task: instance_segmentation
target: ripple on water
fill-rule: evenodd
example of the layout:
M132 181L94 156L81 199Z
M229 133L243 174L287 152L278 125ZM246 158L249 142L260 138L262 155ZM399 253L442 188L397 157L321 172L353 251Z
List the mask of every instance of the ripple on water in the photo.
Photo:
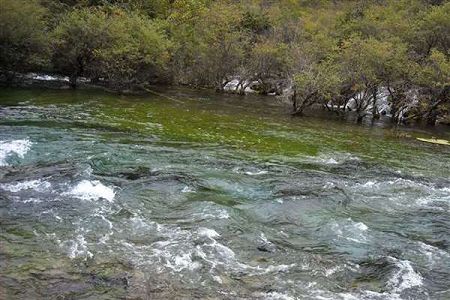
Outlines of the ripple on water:
M388 180L377 180L373 179L369 180L364 183L359 183L349 186L348 190L357 197L363 196L366 198L376 199L366 203L368 206L376 205L376 208L391 211L400 209L407 210L427 209L441 211L448 211L450 203L450 189L446 187L440 187L430 183L422 182L418 180L399 178Z
M384 258L377 263L385 262L385 269L386 273L381 269L372 274L374 276L381 276L383 286L381 291L374 291L370 289L359 289L350 293L342 293L334 294L321 290L317 290L314 292L322 298L319 299L352 299L383 300L420 299L429 299L428 295L422 289L424 279L421 274L414 270L411 261L399 259L389 256Z
M247 264L227 245L221 242L222 236L215 229L204 227L199 227L188 229L172 224L161 224L139 217L133 217L130 224L138 232L144 231L147 236L153 236L154 243L144 243L140 240L124 239L116 242L121 245L125 255L137 266L160 274L169 272L183 276L188 273L190 278L207 276L211 280L220 283L224 275L235 272L244 272L250 275L274 274L286 272L295 265L275 265L269 264L264 266ZM201 268L209 271L203 274L194 272Z

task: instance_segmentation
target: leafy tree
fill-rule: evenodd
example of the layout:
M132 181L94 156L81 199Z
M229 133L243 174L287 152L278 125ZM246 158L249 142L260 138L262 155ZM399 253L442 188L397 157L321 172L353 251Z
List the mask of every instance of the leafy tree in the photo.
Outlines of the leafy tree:
M170 57L169 51L171 43L164 32L165 24L159 21L149 19L137 13L125 13L118 9L112 18L113 22L108 29L111 40L108 44L101 48L95 50L95 55L100 63L100 68L103 76L117 83L121 82L126 83L135 83L150 82L162 80Z
M246 86L253 81L260 80L260 91L263 95L274 90L277 94L281 94L281 86L276 83L282 84L283 79L287 76L291 64L290 59L290 50L287 44L280 42L275 42L270 38L256 43L252 46L252 50L247 58L240 74L242 83L241 92L245 90Z
M415 34L411 42L414 49L415 49L423 56L428 56L433 48L445 53L449 54L450 48L450 1L440 6L434 6L425 13L422 18L418 20L414 28Z
M77 78L81 76L96 77L102 75L97 72L100 64L96 52L108 46L112 41L112 37L109 29L113 21L108 14L104 10L93 8L83 8L70 11L61 21L54 31L53 35L54 43L53 61L55 69L64 74L69 74L71 84L74 88L77 83Z
M0 0L0 71L7 72L24 72L45 67L48 63L48 42L46 36L46 27L45 18L46 10L34 0Z
M213 3L211 6L202 8L199 13L194 16L190 11L181 15L177 12L173 17L177 21L184 20L188 20L187 34L183 34L180 39L176 55L181 69L182 76L195 85L215 87L217 90L222 91L224 87L238 71L240 65L244 56L244 51L248 42L248 37L245 31L240 29L239 25L242 21L242 16L239 12L238 6L230 3Z
M429 125L434 125L439 115L443 113L448 113L448 106L450 103L450 61L449 56L436 49L432 49L430 55L421 66L418 70L415 80L420 92L420 105L419 110L414 117L424 118Z
M400 102L404 84L408 82L410 74L414 69L415 65L409 58L406 45L397 40L386 41L380 41L373 38L364 39L359 37L353 37L345 42L340 53L339 58L346 85L350 87L351 92L347 96L352 98L355 103L354 108L357 114L358 121L360 121L366 116L368 108L371 107L373 116L377 116L378 112L377 107L377 100L378 91L383 87L387 88L391 94L394 110L398 111L403 103Z
M137 13L125 11L116 7L112 7L108 10L101 8L82 8L73 10L65 16L54 32L55 41L54 46L54 64L56 69L62 73L70 75L70 82L75 88L77 77L82 76L93 78L103 77L117 83L128 83L145 79L149 80L155 77L169 58L168 49L170 45L159 23L148 19L144 16Z
M336 97L339 93L342 82L342 77L336 64L331 60L327 60L319 63L314 63L305 65L301 72L294 75L293 79L294 89L292 97L293 111L294 116L303 114L304 109L316 103L325 104Z

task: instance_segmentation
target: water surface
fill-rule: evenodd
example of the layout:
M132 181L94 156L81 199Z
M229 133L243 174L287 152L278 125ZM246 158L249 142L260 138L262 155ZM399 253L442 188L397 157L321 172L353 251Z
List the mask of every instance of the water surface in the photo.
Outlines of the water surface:
M0 299L165 299L169 298L246 299L448 299L450 274L450 147L421 143L415 137L450 137L448 130L434 131L391 127L386 125L360 126L324 118L289 118L284 107L273 98L229 96L176 89L161 92L166 96L118 96L95 91L59 91L2 89L0 96Z

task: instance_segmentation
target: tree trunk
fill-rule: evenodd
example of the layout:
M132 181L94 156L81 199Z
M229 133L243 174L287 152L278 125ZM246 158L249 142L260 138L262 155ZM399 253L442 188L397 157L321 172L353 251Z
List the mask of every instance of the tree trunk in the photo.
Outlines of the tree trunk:
M297 110L297 94L295 90L294 91L292 97L291 95L291 99L293 106L293 112L295 113Z
M436 123L438 115L438 110L437 112L438 107L444 100L444 98L442 98L435 101L434 102L430 107L428 110L428 111L424 116L426 120L427 125L434 126ZM444 94L445 91L441 93Z
M13 71L10 72L6 71L5 74L5 80L6 80L5 82L7 86L11 86L13 83L16 76L16 73Z
M240 80L239 80L238 84L237 84L235 89L234 92L240 95L242 95L243 79L242 79Z
M223 92L225 90L225 86L231 81L227 79L225 79L225 80L218 84L216 90L216 92Z
M377 103L377 99L378 89L376 88L374 88L372 94L372 100L373 104L372 109L372 115L373 119L379 119L380 117L378 110Z
M438 113L434 110L428 114L426 118L426 124L430 126L435 126L437 119L437 117Z
M72 89L76 89L77 87L77 80L78 76L77 73L75 73L71 75L69 79L69 82Z
M357 121L358 124L361 124L365 116L365 114L363 115L358 114Z

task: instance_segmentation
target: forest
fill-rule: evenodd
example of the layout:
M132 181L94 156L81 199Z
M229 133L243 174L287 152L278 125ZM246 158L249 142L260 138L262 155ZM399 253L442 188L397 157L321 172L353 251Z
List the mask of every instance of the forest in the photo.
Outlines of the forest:
M431 0L336 0L332 1L290 0L42 0L0 0L0 76L3 82L13 82L19 75L34 72L67 76L71 86L76 88L79 77L118 90L157 84L185 85L243 94L250 88L261 94L271 94L290 103L293 115L302 115L309 107L321 107L342 116L352 111L359 121L386 115L395 123L421 122L432 125L438 122L450 123L450 2Z

